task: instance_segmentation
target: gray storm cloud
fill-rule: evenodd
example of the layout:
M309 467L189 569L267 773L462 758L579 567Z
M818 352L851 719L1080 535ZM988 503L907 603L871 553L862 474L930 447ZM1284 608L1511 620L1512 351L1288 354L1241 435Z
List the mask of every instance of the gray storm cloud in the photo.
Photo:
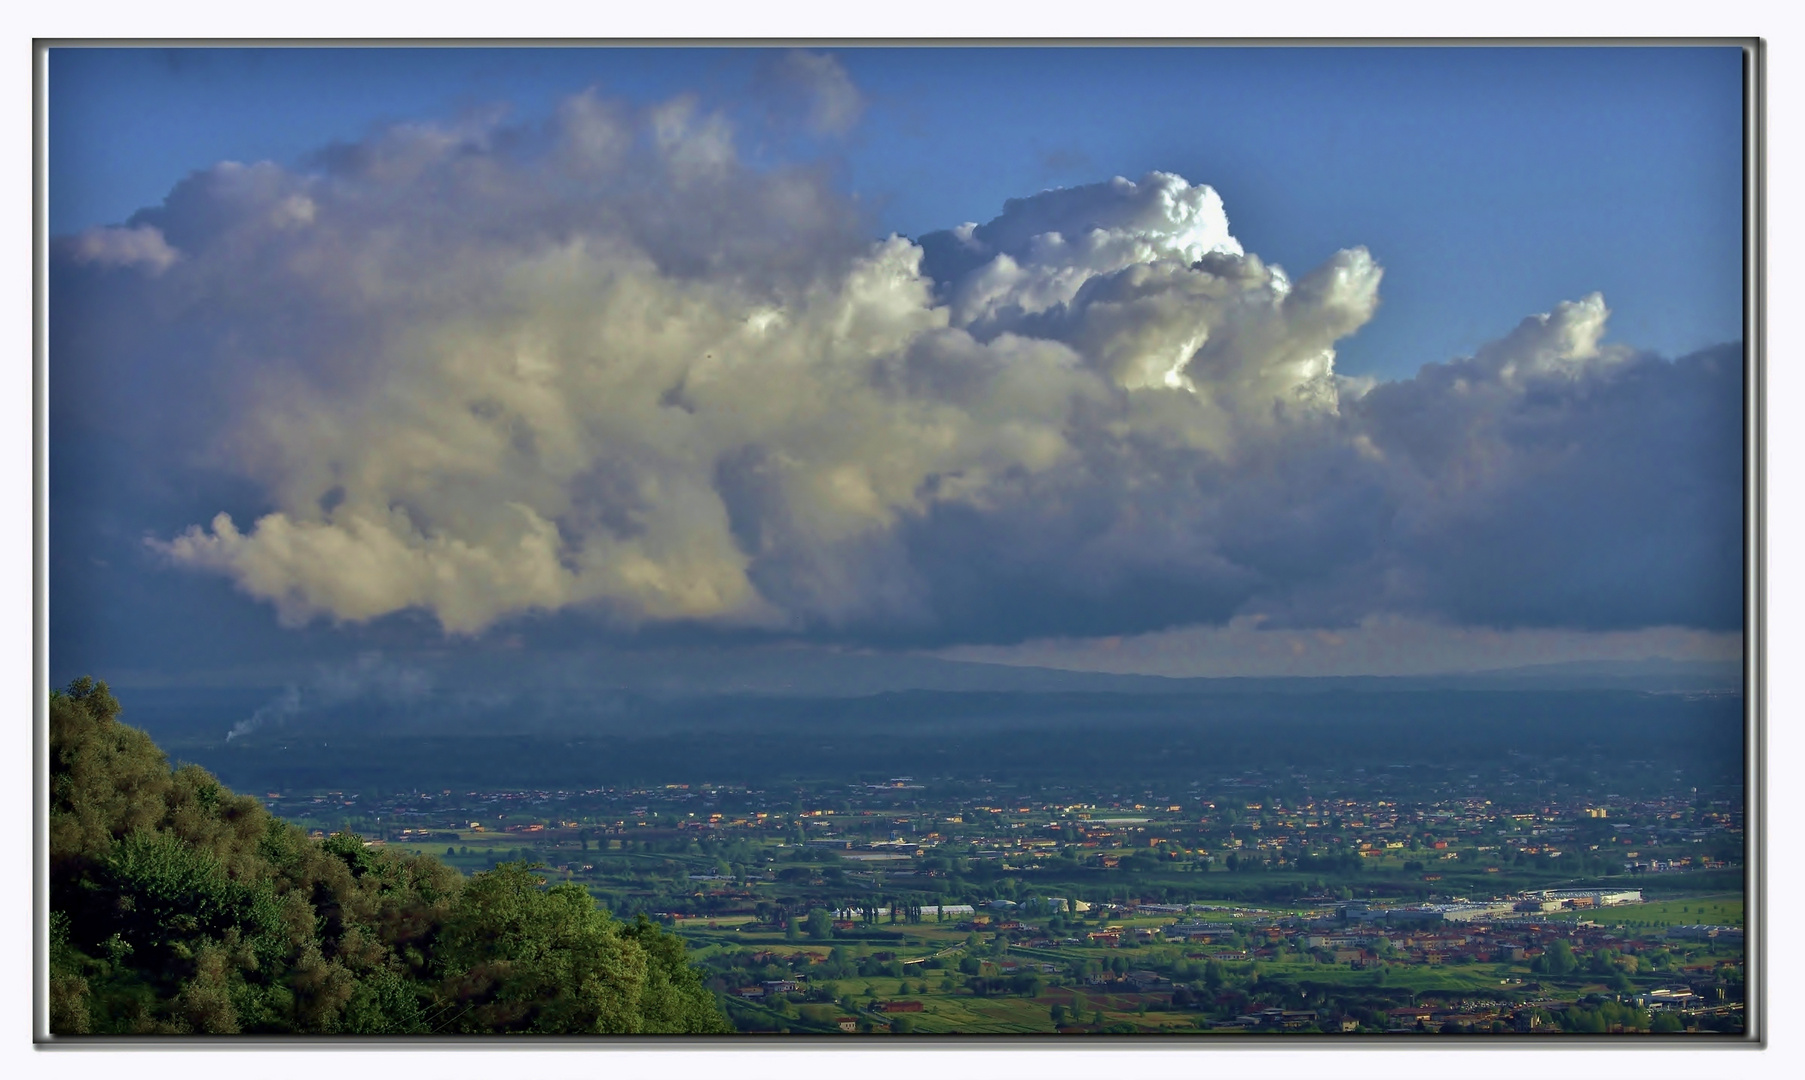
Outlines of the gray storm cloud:
M134 348L184 352L232 418L208 445L209 464L254 480L268 510L246 522L224 514L150 543L177 564L224 575L292 623L429 611L449 633L471 633L534 611L589 610L622 627L681 622L743 631L983 641L1224 621L1239 614L1339 626L1385 608L1508 622L1734 621L1712 590L1727 571L1715 521L1658 523L1661 492L1613 488L1621 447L1658 439L1647 418L1693 423L1681 393L1718 400L1738 374L1600 344L1607 311L1595 295L1534 318L1475 356L1377 387L1336 375L1334 347L1375 314L1382 269L1364 249L1344 250L1296 280L1241 248L1216 191L1164 172L1013 199L997 219L919 238L863 239L858 214L815 170L743 164L729 122L688 98L638 112L585 93L568 101L546 129L408 126L322 153L311 170L225 164L195 175L126 227L70 238L57 257L87 266L89 289L133 294L153 321ZM1515 599L1498 608L1453 544L1530 566L1601 558L1622 522L1644 529L1637 602L1602 593L1578 616ZM1700 513L1726 511L1715 441L1664 455ZM1575 501L1593 506L1573 537L1516 536L1515 515ZM843 127L859 100L804 55L819 128ZM1665 579L1704 582L1671 612L1645 598ZM1588 493L1613 489L1618 518Z

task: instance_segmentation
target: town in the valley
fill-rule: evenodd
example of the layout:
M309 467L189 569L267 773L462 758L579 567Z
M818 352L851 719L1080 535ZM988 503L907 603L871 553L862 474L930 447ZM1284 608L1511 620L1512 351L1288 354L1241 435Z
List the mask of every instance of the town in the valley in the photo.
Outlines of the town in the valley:
M741 1032L1178 1033L1545 1033L1740 1032L1744 1022L1743 802L1740 788L1651 787L1581 798L1530 779L1404 766L1327 775L1249 771L1160 789L905 776L755 788L694 779L628 789L265 793L270 809L321 834L350 830L371 843L430 853L472 873L508 861L536 862L547 879L582 883L619 918L651 917L681 932Z

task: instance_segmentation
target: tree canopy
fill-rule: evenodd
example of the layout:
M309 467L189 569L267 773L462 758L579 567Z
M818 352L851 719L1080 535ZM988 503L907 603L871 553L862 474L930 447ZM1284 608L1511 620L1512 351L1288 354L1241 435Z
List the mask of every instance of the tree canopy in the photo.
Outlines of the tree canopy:
M52 1034L661 1034L730 1032L719 1004L688 962L683 941L641 917L631 924L616 920L577 885L546 886L533 863L507 863L468 879L430 856L412 856L374 846L349 833L315 841L193 764L174 768L147 734L119 722L120 706L104 683L82 677L50 698L50 1021Z

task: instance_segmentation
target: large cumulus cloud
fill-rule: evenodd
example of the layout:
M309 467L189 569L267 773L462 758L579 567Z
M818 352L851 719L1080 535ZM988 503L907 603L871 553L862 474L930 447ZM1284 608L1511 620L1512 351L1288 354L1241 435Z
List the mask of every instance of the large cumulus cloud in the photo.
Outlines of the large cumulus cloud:
M1364 249L1342 251L1296 280L1241 247L1215 191L1163 172L1015 199L991 223L871 242L858 211L818 168L749 166L726 119L689 98L638 111L583 93L540 128L478 117L458 127L406 126L322 152L308 168L223 164L195 175L125 226L59 241L54 302L70 331L52 368L179 399L136 435L180 466L242 478L261 506L151 533L149 544L175 565L223 575L294 623L428 611L447 632L472 633L535 613L577 610L612 628L687 625L730 631L925 643L1128 632L1254 616L1283 625L1347 625L1380 610L1491 625L1736 627L1740 618L1740 360L1734 348L1672 362L1603 344L1604 301L1591 296L1533 318L1477 355L1378 386L1337 376L1333 347L1375 314L1382 270ZM830 77L815 128L842 130L857 103Z

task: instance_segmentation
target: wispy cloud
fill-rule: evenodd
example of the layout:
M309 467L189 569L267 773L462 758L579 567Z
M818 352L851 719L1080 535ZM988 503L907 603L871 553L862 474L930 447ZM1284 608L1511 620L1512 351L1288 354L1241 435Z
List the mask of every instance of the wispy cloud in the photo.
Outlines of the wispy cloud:
M281 692L231 728L225 737L228 742L270 726L280 726L305 713L331 708L362 699L371 699L390 703L418 701L432 690L433 676L418 667L387 662L379 652L361 654L353 663L320 666L308 683L287 685Z
M798 49L775 54L763 65L758 84L780 102L787 99L791 105L797 104L809 130L820 135L845 135L857 125L866 108L865 97L836 57L831 54Z
M91 229L66 240L60 244L64 256L77 263L117 268L138 267L153 275L161 274L177 261L179 253L168 244L161 231L153 226L142 225L134 227L103 227Z

